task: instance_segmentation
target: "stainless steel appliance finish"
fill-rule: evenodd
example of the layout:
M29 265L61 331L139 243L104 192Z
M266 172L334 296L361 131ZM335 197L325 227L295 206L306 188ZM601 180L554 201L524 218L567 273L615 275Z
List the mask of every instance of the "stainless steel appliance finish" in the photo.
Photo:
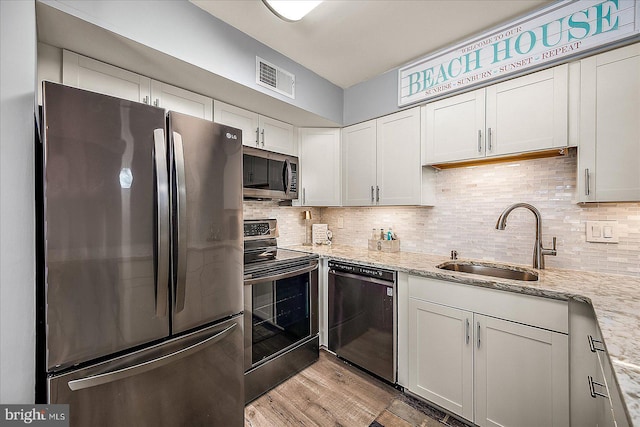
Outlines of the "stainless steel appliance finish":
M328 328L328 348L340 357L392 383L396 383L397 363L397 306L395 297L396 293L396 273L392 271L358 265L329 261L328 295L329 299Z
M49 382L49 395L52 402L70 403L70 424L74 426L197 426L242 426L244 421L243 395L242 364L235 362L243 356L243 325L239 318L235 318L203 330L98 364L64 374L53 376Z
M141 104L47 82L43 88L44 208L45 230L44 247L46 342L46 364L50 403L71 403L72 425L103 425L110 411L120 412L112 425L185 425L191 420L220 419L227 425L242 425L243 406L242 350L236 341L242 337L242 242L241 131L177 113L169 113L167 133L164 110ZM150 413L152 408L163 413L167 397L172 395L175 414L161 419ZM226 406L212 405L210 395L221 387L217 382L224 383ZM191 370L199 372L208 381L197 381ZM226 324L236 325L223 333L221 327ZM135 411L131 403L136 401L141 411ZM222 357L225 352L235 353L235 357ZM214 373L225 370L219 378Z
M437 268L452 271L468 273L503 278L512 280L531 281L538 281L538 273L532 270L529 270L517 267L505 266L494 264L487 264L475 262L457 261L449 261L436 266Z
M245 292L244 296L245 348L244 358L245 378L245 401L248 403L318 359L319 355L318 318L318 256L290 250L279 249L273 236L277 235L277 226L274 220L245 221ZM268 236L264 239L256 239L255 236Z
M299 165L297 157L280 154L261 149L243 146L243 190L245 198L290 200L298 198L298 187Z

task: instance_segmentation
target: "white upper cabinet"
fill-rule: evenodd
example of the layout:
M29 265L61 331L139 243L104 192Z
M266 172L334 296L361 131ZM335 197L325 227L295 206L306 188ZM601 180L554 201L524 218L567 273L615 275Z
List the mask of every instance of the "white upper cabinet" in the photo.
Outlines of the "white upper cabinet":
M168 111L174 111L179 112L208 120L213 120L213 100L205 96L195 93L164 83L153 80L151 82L151 97L153 105L157 107L163 108Z
M423 152L423 164L430 164L472 159L484 157L484 141L483 136L485 121L485 88L473 91L422 106L422 120L425 145Z
M494 156L562 147L567 145L568 119L568 65L563 65L486 87L486 156Z
M300 175L299 198L301 206L341 206L341 192L340 129L324 128L299 128L299 147Z
M342 129L342 193L344 206L367 206L375 204L376 168L376 120L371 120L366 122L351 126Z
M581 61L581 86L579 142L578 157L578 200L582 202L640 201L640 169L638 165L640 161L640 42L632 45L587 58Z
M297 150L294 135L294 129L293 125L263 116L253 112L228 104L215 100L214 103L214 121L223 124L235 127L242 130L243 145L250 146L289 155L295 155Z
M150 104L151 79L147 77L65 50L63 50L62 79L63 84L70 86L141 103Z
M568 140L568 64L560 66L431 103L423 107L422 115L424 139L423 164L434 164L478 159L486 157L508 155L567 146Z
M205 119L212 120L213 100L205 96L145 77L137 74L63 49L63 84L136 102L143 103Z
M376 185L379 190L378 205L417 205L421 203L421 189L422 165L420 159L420 109L416 107L383 117L376 120L376 133L377 137L376 152Z
M419 205L433 202L429 198L429 188L434 184L423 176L424 172L420 161L420 106L342 129L342 186L343 206L397 205Z

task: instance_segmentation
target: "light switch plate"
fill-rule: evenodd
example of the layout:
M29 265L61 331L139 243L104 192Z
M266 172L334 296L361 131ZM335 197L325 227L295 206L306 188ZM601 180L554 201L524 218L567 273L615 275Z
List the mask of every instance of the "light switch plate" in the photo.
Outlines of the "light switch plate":
M586 221L586 242L607 243L619 243L618 232L618 221L604 220L602 221Z

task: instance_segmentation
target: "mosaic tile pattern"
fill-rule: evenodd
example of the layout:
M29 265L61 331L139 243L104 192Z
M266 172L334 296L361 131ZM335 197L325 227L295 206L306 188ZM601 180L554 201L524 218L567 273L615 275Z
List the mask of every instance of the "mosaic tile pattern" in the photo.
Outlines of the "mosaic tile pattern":
M553 236L557 237L558 256L545 258L546 266L569 269L640 276L640 203L611 203L575 204L577 159L574 154L564 157L523 161L438 171L436 175L436 207L323 208L321 221L328 224L334 235L334 243L366 247L372 228L392 227L401 240L401 250L445 256L455 249L461 257L531 265L535 231L534 215L524 209L517 209L510 215L507 228L503 231L496 230L495 225L500 213L508 206L517 202L527 202L537 207L542 215L544 247L550 247ZM587 220L618 220L620 244L586 243L585 229ZM344 222L344 228L337 227L340 216Z

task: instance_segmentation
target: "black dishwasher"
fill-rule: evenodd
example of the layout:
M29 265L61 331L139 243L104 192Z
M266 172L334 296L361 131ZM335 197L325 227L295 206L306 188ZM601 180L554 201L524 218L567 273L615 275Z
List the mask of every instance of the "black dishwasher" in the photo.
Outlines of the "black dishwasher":
M328 340L328 348L338 356L392 383L396 383L396 323L397 311L395 299L396 289L396 272L378 268L333 261L329 261L329 276L328 285L329 308L328 325L329 329Z

